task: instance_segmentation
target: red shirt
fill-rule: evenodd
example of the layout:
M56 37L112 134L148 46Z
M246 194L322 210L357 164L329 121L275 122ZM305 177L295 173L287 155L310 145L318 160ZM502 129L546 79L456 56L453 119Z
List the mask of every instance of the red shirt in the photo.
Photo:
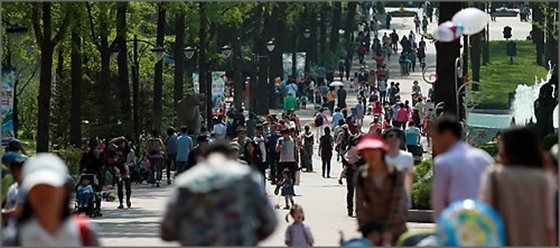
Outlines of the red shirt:
M384 60L382 56L377 56L375 59L376 63L379 65L383 65Z
M373 113L377 114L381 114L382 112L382 107L378 105L376 106L374 106L373 109Z

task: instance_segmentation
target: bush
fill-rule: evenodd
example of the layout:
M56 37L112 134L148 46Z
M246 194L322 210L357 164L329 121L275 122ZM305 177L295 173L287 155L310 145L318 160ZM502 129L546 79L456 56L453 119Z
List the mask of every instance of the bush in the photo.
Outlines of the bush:
M415 167L414 177L413 179L414 185L411 193L412 209L431 209L430 198L432 184L433 170L433 159L429 159L423 161Z
M496 157L498 154L498 150L497 143L494 142L490 143L481 144L479 147L479 148L485 151L493 157Z
M431 205L430 203L432 183L432 179L431 177L427 180L426 180L414 185L414 188L411 195L412 204L412 208L415 209L427 210L431 209Z
M75 175L79 174L80 161L82 157L83 152L81 149L75 148L68 148L66 149L55 150L51 153L53 153L62 158L65 162L67 164L70 175Z

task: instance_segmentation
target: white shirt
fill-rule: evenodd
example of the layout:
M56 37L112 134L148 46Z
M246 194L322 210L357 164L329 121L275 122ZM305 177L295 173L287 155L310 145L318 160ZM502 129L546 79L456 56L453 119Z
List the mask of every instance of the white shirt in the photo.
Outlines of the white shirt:
M226 128L224 124L222 123L216 123L218 124L214 124L212 133L218 138L220 139L225 138L226 132Z
M399 149L399 153L395 156L393 157L388 154L385 156L385 160L388 165L392 166L400 171L402 171L406 173L412 173L414 170L414 162L413 155L410 153ZM408 189L405 187L406 193L408 197L410 197L410 193Z
M253 139L254 142L258 144L262 157L262 161L265 162L266 162L266 156L267 154L266 149L265 138L262 136L255 136Z
M413 171L414 162L412 153L407 152L399 149L399 153L395 156L394 157L387 154L385 157L385 160L387 164L393 166L399 170L405 172Z
M57 232L53 235L44 230L37 220L33 219L24 224L20 230L20 234L21 246L28 247L32 246L37 247L82 247L82 238L77 224L70 218L68 218Z
M316 91L315 90L315 82L311 80L309 84L309 90L312 92Z

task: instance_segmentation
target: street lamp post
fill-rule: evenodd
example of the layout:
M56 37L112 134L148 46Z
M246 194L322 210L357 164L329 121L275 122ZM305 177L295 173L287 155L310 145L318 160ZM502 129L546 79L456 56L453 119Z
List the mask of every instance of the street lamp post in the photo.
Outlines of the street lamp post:
M6 20L2 19L2 24L8 27L4 30L8 35L9 39L14 43L19 44L28 32L28 27L19 26L18 24L12 24ZM8 48L8 52L6 58L6 62L5 66L12 70L12 66L11 55L12 51ZM5 94L3 84L3 82L0 82L0 96L3 98ZM16 90L15 85L12 89L12 98L14 102L14 106L17 100L15 95ZM2 126L0 124L0 136L3 142L4 140ZM14 131L18 129L14 124ZM0 156L2 156L2 149L0 149ZM15 138L17 134L14 132L13 136ZM2 145L8 145L3 143L2 141ZM4 67L4 62L1 66ZM13 123L16 124L18 123Z
M253 105L255 109L249 109L253 112L258 115L264 115L268 114L268 110L270 95L274 93L269 90L270 88L268 84L274 84L274 82L267 82L269 77L270 70L269 69L269 62L270 58L269 55L261 55L261 51L263 47L263 43L261 42L265 39L261 39L259 43L258 49L256 53L252 55L252 60L256 69L256 74L257 80L250 80L258 85L254 88L258 92L250 92L250 102L256 101ZM275 44L273 40L270 40L264 44L270 54L275 48ZM268 92L267 94L263 94L264 92ZM267 70L260 70L264 68ZM262 62L261 59L265 59ZM260 75L264 73L266 75Z
M133 42L132 75L132 80L133 102L133 125L135 138L134 142L139 145L141 129L140 106L140 69L140 58L144 53L148 47L152 47L151 51L156 57L159 62L165 55L163 47L154 45L153 43L143 40L139 39L135 34L132 40L127 40L126 43ZM146 45L140 52L138 46L139 42ZM115 47L112 53L117 53L121 52L119 47Z

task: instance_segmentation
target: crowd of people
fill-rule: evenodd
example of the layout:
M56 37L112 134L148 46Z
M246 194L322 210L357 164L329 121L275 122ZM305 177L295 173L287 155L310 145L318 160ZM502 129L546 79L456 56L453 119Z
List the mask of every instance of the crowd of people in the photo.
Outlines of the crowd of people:
M337 177L338 184L346 186L346 215L354 217L366 244L377 246L399 246L399 239L408 232L406 221L411 206L415 163L423 158L424 149L429 147L434 153L434 173L431 197L434 222L452 202L468 199L478 199L493 207L503 220L506 230L505 244L509 246L558 246L558 144L548 151L542 149L535 133L528 127L514 127L502 132L497 159L464 141L462 125L455 117L445 115L435 118L432 88L425 98L418 82L413 82L411 100L402 101L400 83L391 79L386 63L401 44L401 77L415 70L416 57L422 65L425 54L425 42L421 39L417 46L414 31L400 40L395 31L378 39L378 22L374 14L371 21L360 24L357 49L350 47L338 64L340 78L349 81L353 54L357 52L360 63L365 64L365 55L371 52L377 66L368 72L364 65L355 73L351 84L332 86L334 72L319 64L315 78L308 77L303 85L292 79L286 81L282 97L285 111L276 115L258 116L230 106L223 116L214 117L211 127L195 137L187 126L169 128L164 135L154 129L138 148L123 136L103 140L91 139L85 148L80 165L81 174L94 174L94 178L80 177L77 184L72 178L64 161L54 154L38 154L29 158L21 142L15 139L9 142L6 153L2 157L2 246L99 246L98 235L86 217L72 214L73 191L77 210L91 204L99 204L96 197L99 190L116 186L120 209L132 207L132 184L146 181L154 187L160 187L166 182L174 186L161 219L159 235L164 241L175 241L184 246L255 246L272 234L278 226L277 209L286 209L286 222L292 221L285 231L285 246L312 246L316 243L311 226L305 223L304 206L295 201L296 191L303 173L320 171L323 178ZM426 3L423 18L415 17L416 33L426 29L432 17L431 4ZM302 123L297 111L305 108L308 101L312 102L317 112L310 123ZM272 204L266 190L268 184L274 188L273 193L284 199L283 203ZM348 89L358 88L356 105L348 106ZM421 244L431 246L439 245L431 233ZM343 168L339 175L332 175L334 161ZM373 117L371 123L364 123L367 114ZM314 155L321 159L320 165L314 164ZM426 147L420 142L424 137L429 142ZM375 35L370 45L370 31Z

